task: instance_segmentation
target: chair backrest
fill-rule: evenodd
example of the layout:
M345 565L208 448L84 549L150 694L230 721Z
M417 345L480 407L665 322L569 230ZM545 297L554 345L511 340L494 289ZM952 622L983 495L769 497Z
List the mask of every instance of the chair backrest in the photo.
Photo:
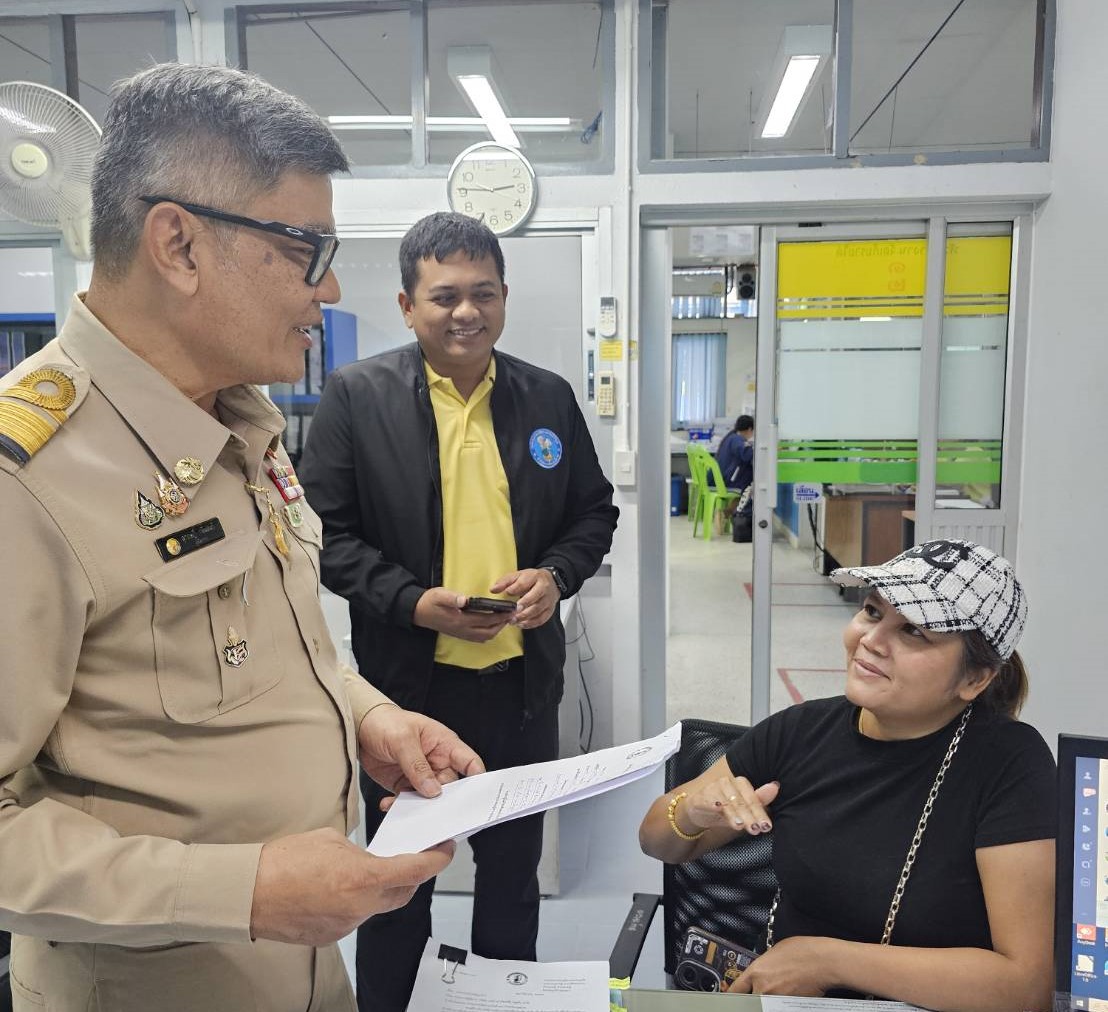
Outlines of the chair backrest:
M705 459L703 465L705 469L705 480L708 486L718 492L722 492L727 487L717 459L705 450Z
M665 972L673 974L679 957L681 943L688 928L695 925L753 950L760 945L777 885L772 865L772 833L753 836L744 834L731 843L684 864L663 866L663 900L665 911ZM682 720L681 749L666 762L665 783L667 791L699 775L721 757L748 728L740 726L701 719Z
M690 442L686 449L690 470L690 475L695 485L702 490L706 488L706 463L705 458L711 459L711 455L707 450Z

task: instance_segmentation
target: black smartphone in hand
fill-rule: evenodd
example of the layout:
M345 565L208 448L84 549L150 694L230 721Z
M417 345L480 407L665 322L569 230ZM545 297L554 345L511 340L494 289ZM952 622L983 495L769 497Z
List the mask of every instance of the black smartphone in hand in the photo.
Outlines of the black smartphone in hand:
M466 604L460 609L463 611L489 614L498 613L507 613L516 611L516 602L505 600L471 596L467 600Z

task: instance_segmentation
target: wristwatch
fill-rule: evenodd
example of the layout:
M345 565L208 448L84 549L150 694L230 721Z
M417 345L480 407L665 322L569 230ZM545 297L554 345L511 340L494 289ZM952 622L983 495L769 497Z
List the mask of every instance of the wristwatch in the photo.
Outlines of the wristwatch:
M569 585L562 571L558 567L551 565L540 567L541 568L547 570L551 575L561 597L564 598L568 593L569 589Z

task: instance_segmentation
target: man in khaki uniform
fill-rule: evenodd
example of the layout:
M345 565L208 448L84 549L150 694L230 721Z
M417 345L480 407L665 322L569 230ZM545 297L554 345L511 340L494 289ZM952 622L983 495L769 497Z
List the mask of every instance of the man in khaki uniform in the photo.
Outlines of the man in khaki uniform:
M346 840L357 820L357 766L391 789L408 783L433 796L442 782L483 769L477 756L442 724L398 708L338 662L317 598L321 523L304 502L281 443L282 416L252 384L294 380L301 375L309 328L340 292L330 265L335 246L329 174L348 167L334 137L304 104L237 70L165 65L120 84L107 116L93 183L95 267L89 293L75 299L59 338L0 381L0 569L6 582L0 624L0 927L14 933L11 969L16 1008L115 1012L272 1012L353 1009L352 992L335 943L368 915L404 905L416 887L448 864L453 845L391 859L375 858Z

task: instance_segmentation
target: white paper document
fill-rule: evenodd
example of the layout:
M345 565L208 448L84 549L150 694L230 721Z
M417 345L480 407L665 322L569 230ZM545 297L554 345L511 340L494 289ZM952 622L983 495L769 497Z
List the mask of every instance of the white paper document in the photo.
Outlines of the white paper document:
M902 1002L879 1000L858 1000L827 998L770 996L764 994L761 998L761 1012L927 1012L920 1007Z
M550 963L488 959L443 946L433 938L428 941L421 959L408 1012L609 1012L608 963L603 961Z
M581 800L637 780L653 771L680 747L680 722L654 738L578 756L490 772L446 784L439 798L428 799L410 791L399 795L367 848L374 854L382 857L417 852L452 838L464 838L485 827Z

